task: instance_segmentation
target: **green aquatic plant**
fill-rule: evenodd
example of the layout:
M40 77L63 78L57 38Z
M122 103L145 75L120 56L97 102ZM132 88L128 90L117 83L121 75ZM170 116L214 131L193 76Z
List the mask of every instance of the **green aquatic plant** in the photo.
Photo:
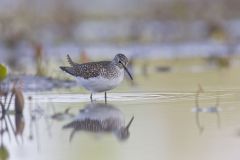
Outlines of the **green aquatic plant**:
M0 65L0 82L4 80L7 76L8 72L7 74L7 67L5 65L1 64Z
M9 152L5 145L1 145L0 148L0 159L3 160L7 160L9 157Z

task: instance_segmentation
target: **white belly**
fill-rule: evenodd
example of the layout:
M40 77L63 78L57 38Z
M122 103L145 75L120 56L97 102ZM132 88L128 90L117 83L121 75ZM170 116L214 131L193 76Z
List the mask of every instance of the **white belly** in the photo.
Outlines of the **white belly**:
M76 78L78 83L86 89L92 92L104 92L112 89L116 87L120 84L124 77L124 71L122 70L119 75L119 76L113 79L109 79L101 77L97 77L86 79L79 77Z

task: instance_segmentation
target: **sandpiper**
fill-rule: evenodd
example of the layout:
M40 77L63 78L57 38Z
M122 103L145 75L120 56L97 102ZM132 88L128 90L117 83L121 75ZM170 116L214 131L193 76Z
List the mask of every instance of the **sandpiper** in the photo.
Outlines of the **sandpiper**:
M92 62L80 64L78 64L72 61L71 57L68 54L67 57L68 61L71 66L69 67L64 66L60 66L61 69L71 75L75 77L76 77L77 82L86 89L90 91L91 93L90 98L92 102L92 94L98 92L105 92L105 103L107 99L107 96L106 91L108 91L116 87L120 84L124 77L124 70L126 71L132 80L134 80L133 79L130 73L127 68L128 61L127 57L123 54L117 54L112 61L106 61Z

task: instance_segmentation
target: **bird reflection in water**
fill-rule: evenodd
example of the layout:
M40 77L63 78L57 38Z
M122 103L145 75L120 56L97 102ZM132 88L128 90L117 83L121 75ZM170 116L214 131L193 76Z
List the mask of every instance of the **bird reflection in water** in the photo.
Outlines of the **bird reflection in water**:
M120 110L113 106L109 104L96 103L93 103L86 105L84 109L80 110L79 114L77 115L73 121L63 126L63 129L67 129L72 128L73 130L70 136L70 141L72 140L76 132L81 131L85 131L95 133L97 134L102 133L111 133L115 135L119 140L124 140L128 139L130 134L129 132L129 128L134 118L134 116L131 118L127 125L125 125L125 118L123 114Z
M219 108L219 98L217 95L216 100L216 104L213 106L204 107L200 107L199 102L199 97L200 93L203 93L204 91L201 85L200 86L199 84L198 89L196 93L195 100L195 106L196 107L192 108L192 112L195 112L196 114L195 116L196 124L199 130L200 134L202 134L204 130L204 126L202 125L200 121L200 117L199 114L202 113L211 113L216 114L217 118L217 125L219 129L221 125L220 113L219 115L219 113L221 110L221 108Z

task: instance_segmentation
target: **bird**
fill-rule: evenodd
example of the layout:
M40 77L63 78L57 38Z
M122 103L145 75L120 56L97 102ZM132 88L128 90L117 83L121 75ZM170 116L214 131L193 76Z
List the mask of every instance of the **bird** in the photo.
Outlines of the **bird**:
M71 75L75 77L78 83L87 90L91 92L90 97L91 102L93 93L104 92L105 92L105 104L107 101L107 91L111 90L117 87L122 81L124 77L124 69L129 76L133 81L133 78L126 66L127 66L128 62L128 58L123 54L120 53L116 55L115 56L112 61L105 61L91 62L79 64L72 61L71 57L67 54L67 59L70 65L71 66L60 66L60 69Z

